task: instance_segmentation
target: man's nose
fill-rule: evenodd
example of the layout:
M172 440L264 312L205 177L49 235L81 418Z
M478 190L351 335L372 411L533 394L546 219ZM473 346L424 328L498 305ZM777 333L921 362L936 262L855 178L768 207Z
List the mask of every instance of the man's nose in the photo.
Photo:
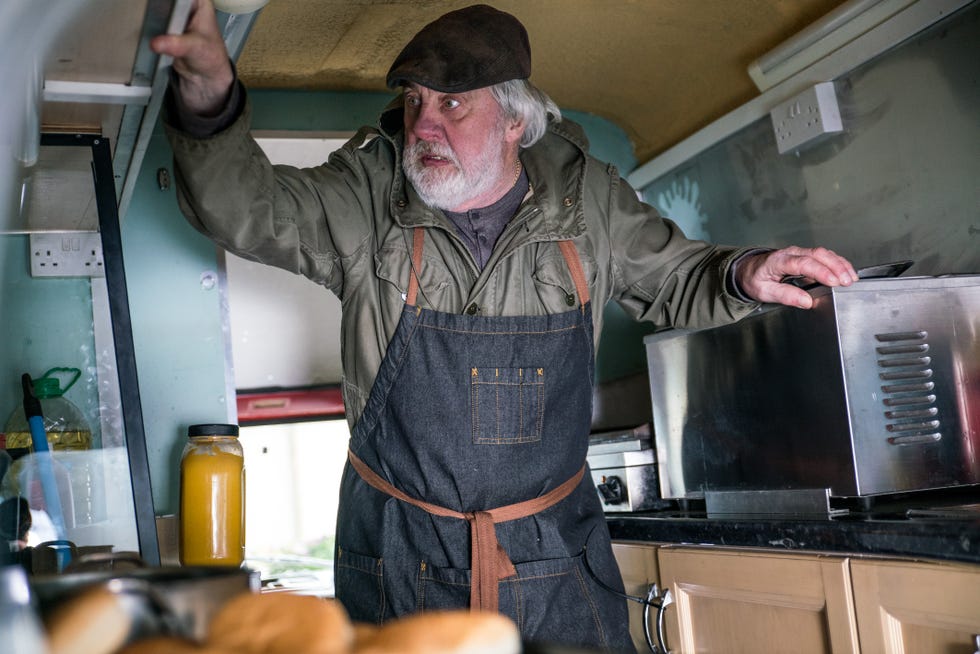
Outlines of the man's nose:
M437 106L427 103L423 103L419 108L412 126L412 131L418 139L429 141L436 140L442 133L443 128L442 117L438 110Z

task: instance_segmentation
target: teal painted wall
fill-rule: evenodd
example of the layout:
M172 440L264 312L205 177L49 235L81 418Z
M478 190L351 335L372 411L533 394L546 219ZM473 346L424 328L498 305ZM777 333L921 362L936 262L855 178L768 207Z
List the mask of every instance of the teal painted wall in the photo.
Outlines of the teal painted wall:
M651 324L634 322L615 302L610 302L603 310L603 329L596 355L596 379L600 382L619 379L626 376L646 371L647 367L642 338L653 331ZM615 164L624 178L637 166L629 139L620 128L607 120L588 114L566 110L565 116L583 126L590 141L590 152L599 159Z
M145 435L156 514L176 513L178 497L178 466L188 424L228 422L228 401L224 381L225 356L221 324L221 300L217 285L202 284L202 279L213 278L217 270L214 246L190 227L179 212L174 189L160 190L155 176L160 167L172 172L170 149L161 131L152 138L121 230Z
M40 377L48 370L55 367L78 368L82 374L63 397L81 409L91 429L95 446L100 443L98 393L94 335L92 320L92 292L89 278L32 278L30 274L29 239L28 235L0 234L0 432L14 408L22 405L21 375L28 373L34 378ZM64 388L69 379L59 374L60 385Z
M122 232L139 380L156 514L175 513L178 501L178 466L187 426L198 422L222 422L228 420L229 408L225 385L225 341L221 321L221 300L217 286L209 288L201 282L218 271L215 247L188 225L179 212L173 187L162 191L157 184L157 170L163 168L172 174L171 151L159 125L149 145ZM390 94L271 91L252 91L253 129L268 130L352 131L364 124L372 124L391 98ZM636 167L631 146L623 131L604 119L569 111L567 116L584 126L597 157L615 163L624 174ZM614 377L646 367L634 354L619 355L620 348L600 347L599 376ZM633 337L639 352L639 336L629 336L632 324L617 307L606 310L606 339L619 343Z

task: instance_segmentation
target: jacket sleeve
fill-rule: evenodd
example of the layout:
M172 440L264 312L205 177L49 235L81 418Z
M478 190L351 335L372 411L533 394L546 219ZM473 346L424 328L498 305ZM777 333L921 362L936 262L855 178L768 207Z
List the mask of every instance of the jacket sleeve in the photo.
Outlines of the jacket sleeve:
M244 111L228 128L208 138L196 138L165 122L166 131L174 153L174 164L179 206L191 225L223 248L240 256L303 275L339 294L343 291L343 261L355 255L368 239L371 190L364 171L353 154L357 147L347 147L320 166L301 170L290 166L272 165L250 134L251 107L246 100Z
M650 321L661 327L699 328L723 324L742 318L757 307L757 303L744 301L731 293L731 286L727 282L732 262L753 249L713 245L706 242L688 239L674 222L661 216L655 208L639 200L635 190L612 172L608 208L611 261L614 281L613 296L629 315L639 320Z

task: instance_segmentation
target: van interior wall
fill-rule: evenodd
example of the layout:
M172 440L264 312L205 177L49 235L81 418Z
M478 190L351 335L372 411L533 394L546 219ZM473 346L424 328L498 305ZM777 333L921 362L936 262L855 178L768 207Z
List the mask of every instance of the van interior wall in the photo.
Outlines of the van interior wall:
M687 161L642 189L645 198L678 221L688 235L721 243L779 246L789 244L827 246L852 259L857 267L907 259L916 262L905 276L980 272L980 126L976 109L980 104L976 43L980 42L980 5L975 3L834 81L844 131L797 153L778 154L771 120L767 115Z
M847 75L837 84L846 132L796 156L777 154L769 120L760 120L643 189L645 198L677 221L690 235L727 243L828 245L862 265L902 258L917 260L909 275L980 271L980 226L977 222L980 130L974 107L980 106L980 88L976 83L975 45L980 39L976 7ZM152 141L123 231L132 316L156 513L173 513L177 504L176 467L188 424L233 419L234 404L225 374L226 344L219 288L205 289L207 277L218 270L214 248L179 216L173 189L159 190L156 169L171 167L169 149L160 132ZM350 130L373 120L391 97L387 93L254 92L255 129ZM634 325L612 307L603 338L618 344L600 349L606 379L645 369L642 345L643 327ZM635 165L628 142L613 125L569 112L570 117L583 122L598 157L609 159L627 173Z
M209 241L190 227L178 212L174 186L162 190L157 181L157 170L172 170L172 156L160 126L151 141L123 228L123 238L139 379L154 500L157 514L174 513L178 501L177 466L189 424L235 420L234 387L226 372L230 359L222 284L217 282L221 269L215 249ZM275 91L251 91L254 130L349 131L373 122L391 98L390 94ZM584 126L597 156L611 162L626 173L636 166L630 143L622 131L604 119L569 111L568 116ZM640 341L629 365L643 360Z

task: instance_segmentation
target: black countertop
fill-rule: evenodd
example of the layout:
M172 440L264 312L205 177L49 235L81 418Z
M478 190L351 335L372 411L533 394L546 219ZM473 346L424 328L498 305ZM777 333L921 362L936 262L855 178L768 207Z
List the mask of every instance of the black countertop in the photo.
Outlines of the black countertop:
M865 510L846 509L840 514L816 517L751 515L735 516L709 516L697 508L682 510L675 506L655 511L606 515L613 540L717 546L773 548L791 551L814 551L866 555L887 555L975 563L980 563L980 490L972 488L961 492L942 496L902 498L878 504Z

